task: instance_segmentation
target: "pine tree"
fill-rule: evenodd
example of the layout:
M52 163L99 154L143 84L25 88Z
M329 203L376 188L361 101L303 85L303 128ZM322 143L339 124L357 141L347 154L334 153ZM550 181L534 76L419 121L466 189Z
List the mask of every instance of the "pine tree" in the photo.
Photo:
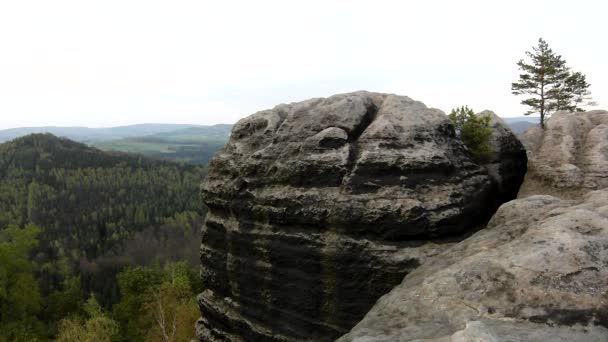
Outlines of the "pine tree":
M586 81L586 76L579 72L572 73L561 56L554 53L545 41L541 37L537 46L533 48L533 52L527 51L526 55L532 60L529 64L522 59L517 64L523 72L520 76L518 82L512 83L512 94L517 95L530 95L520 102L532 108L525 115L540 113L540 125L543 129L547 118L554 112L559 110L578 111L584 111L580 106L586 101L585 105L594 105L590 100L589 85Z
M519 82L512 83L512 92L516 95L531 95L531 97L524 99L521 103L532 108L524 114L529 115L538 112L540 115L540 124L544 129L545 118L553 107L557 107L560 86L568 76L568 71L565 60L559 55L555 54L541 37L537 47L533 47L533 52L526 51L526 55L531 59L532 63L528 64L522 59L517 64L523 72L520 76Z

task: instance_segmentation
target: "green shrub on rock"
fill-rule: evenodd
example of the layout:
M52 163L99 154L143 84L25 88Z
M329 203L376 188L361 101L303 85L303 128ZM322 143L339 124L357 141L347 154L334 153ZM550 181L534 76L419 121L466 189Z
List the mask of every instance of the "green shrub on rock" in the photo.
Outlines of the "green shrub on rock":
M476 161L481 162L486 160L492 152L492 148L490 144L490 138L492 134L492 130L490 127L490 117L486 116L479 117L474 114L474 111L467 106L464 106L453 109L449 116L450 120L454 123L457 135L467 147Z

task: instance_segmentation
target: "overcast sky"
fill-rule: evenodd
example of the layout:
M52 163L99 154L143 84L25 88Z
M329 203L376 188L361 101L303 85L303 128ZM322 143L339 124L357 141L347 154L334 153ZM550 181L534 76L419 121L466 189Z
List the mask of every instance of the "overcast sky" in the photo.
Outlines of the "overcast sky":
M148 122L212 124L233 122L256 111L272 107L277 104L361 89L407 95L444 111L465 104L477 110L490 109L502 116L520 116L524 109L510 92L510 84L519 76L515 63L543 36L555 52L562 55L573 69L586 73L595 101L608 108L608 53L606 16L608 11L607 1L425 1L174 1L54 1L0 0L0 129L21 126L64 125L109 126Z

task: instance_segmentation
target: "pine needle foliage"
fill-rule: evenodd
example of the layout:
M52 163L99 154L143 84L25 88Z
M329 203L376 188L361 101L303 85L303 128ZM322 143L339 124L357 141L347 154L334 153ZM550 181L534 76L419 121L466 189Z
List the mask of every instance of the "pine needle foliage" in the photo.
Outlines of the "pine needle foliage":
M492 134L492 130L490 127L490 117L486 116L476 116L473 110L467 106L462 106L452 110L449 116L450 120L454 123L457 135L467 147L477 162L483 162L487 160L492 152L492 148L490 144L490 138Z
M584 111L583 106L597 105L592 100L588 89L590 85L587 81L585 75L579 72L572 72L561 55L555 54L546 41L540 38L537 45L532 50L525 52L530 61L519 60L517 64L522 73L521 73L517 82L512 83L511 88L514 95L527 96L520 103L530 108L524 115L540 114L540 125L543 129L547 118L553 113L560 110L571 111Z

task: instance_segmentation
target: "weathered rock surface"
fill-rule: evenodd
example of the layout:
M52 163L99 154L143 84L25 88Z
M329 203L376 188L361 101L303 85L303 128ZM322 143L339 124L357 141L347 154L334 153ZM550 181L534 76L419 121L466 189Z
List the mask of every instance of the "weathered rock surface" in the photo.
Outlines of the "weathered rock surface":
M528 151L528 173L520 191L519 197L523 197L533 194L548 194L566 198L576 198L590 190L608 188L608 111L596 110L582 113L572 113L560 112L553 115L548 121L544 131L539 127L532 128L525 132L521 137Z
M488 160L484 165L487 169L490 175L497 181L498 187L497 199L499 203L503 203L516 197L519 189L519 185L522 184L525 175L527 171L527 162L526 149L504 121L493 112L486 110L475 115L490 118L490 123L493 133L490 139L490 144L492 148L492 152Z
M403 96L358 92L278 106L252 115L236 123L229 144L211 161L209 174L202 187L203 199L209 210L203 232L201 275L205 289L198 298L203 317L197 322L197 335L200 341L330 341L346 332L359 321L379 297L401 282L403 276L454 243L445 240L454 236L462 240L462 233L484 223L497 207L493 199L497 186L485 169L472 162L467 151L455 136L452 124L444 113Z
M338 341L602 341L608 341L608 245L608 189L588 192L581 201L563 200L547 195L538 195L509 202L501 206L486 228L435 257L405 277L403 282L388 294L382 297L360 323Z

